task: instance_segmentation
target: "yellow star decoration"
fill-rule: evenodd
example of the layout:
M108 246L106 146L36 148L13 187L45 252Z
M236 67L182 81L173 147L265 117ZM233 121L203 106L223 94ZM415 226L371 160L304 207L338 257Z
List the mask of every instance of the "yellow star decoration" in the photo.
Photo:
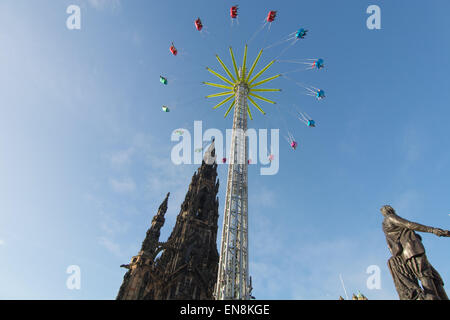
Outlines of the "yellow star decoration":
M247 44L245 46L242 69L241 75L238 71L232 48L229 48L230 53L233 64L235 75L232 74L228 68L223 62L217 54L216 57L229 78L225 77L213 70L207 67L207 70L227 84L228 85L207 82L203 82L204 84L219 88L228 89L228 91L218 93L206 96L206 98L210 98L224 96L229 96L212 108L216 109L219 107L232 100L233 100L225 114L224 117L226 117L236 103L236 96L237 86L244 85L248 88L248 93L247 97L251 104L257 108L262 114L266 114L260 106L256 103L252 97L275 105L275 102L257 94L254 92L268 92L281 91L281 89L272 89L258 88L256 87L282 76L280 74L267 78L256 83L254 83L275 61L274 59L252 78L251 77L254 70L260 58L263 51L262 48L259 52L248 73L246 75ZM247 103L247 111L251 120L253 120L250 110Z

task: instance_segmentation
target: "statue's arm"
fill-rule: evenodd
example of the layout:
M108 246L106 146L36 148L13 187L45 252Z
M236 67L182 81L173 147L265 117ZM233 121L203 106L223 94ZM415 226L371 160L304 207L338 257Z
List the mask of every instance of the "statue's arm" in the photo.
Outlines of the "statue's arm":
M431 227L423 225L407 220L395 215L391 215L390 217L389 215L389 220L394 224L398 226L416 231L421 232L433 233L433 227Z
M448 237L450 237L450 231L432 227L423 225L413 222L407 220L400 217L396 215L392 215L388 217L392 223L398 226L416 231L421 232L433 233L434 234L441 237L443 236Z

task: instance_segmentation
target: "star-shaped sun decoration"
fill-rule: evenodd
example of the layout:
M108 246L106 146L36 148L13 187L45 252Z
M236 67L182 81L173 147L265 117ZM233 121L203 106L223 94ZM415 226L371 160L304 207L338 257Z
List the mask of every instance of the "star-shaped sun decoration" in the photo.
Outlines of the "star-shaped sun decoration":
M207 82L203 82L204 84L215 87L229 90L227 91L209 95L205 98L210 98L224 96L229 96L212 108L216 109L230 101L233 100L230 105L224 116L225 118L236 104L237 97L236 95L238 86L245 86L247 90L247 98L253 106L255 106L262 114L266 114L262 108L255 102L254 98L273 104L275 104L275 102L257 94L254 92L267 92L282 91L280 89L256 88L261 85L282 76L280 74L270 77L255 83L255 82L275 61L274 59L268 64L252 78L251 77L263 51L262 48L259 52L248 73L246 73L247 45L245 45L243 63L240 73L238 70L232 48L229 48L230 53L233 64L235 74L233 75L217 54L216 57L229 78L225 77L213 70L207 67L207 70L224 82L227 85ZM251 120L253 119L247 103L247 111Z

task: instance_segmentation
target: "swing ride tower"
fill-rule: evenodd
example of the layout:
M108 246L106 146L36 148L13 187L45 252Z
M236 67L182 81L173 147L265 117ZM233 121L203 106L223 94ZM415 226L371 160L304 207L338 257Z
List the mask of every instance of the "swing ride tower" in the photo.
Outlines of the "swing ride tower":
M234 75L216 54L217 59L228 76L228 79L208 67L207 70L227 84L219 84L204 82L206 85L229 90L207 96L209 98L224 96L229 96L212 108L216 109L228 102L232 102L225 114L225 118L234 106L231 149L228 164L228 174L223 223L219 266L214 296L218 300L246 300L251 299L251 279L249 275L248 226L248 140L246 135L247 127L247 114L252 121L252 115L249 107L248 101L264 115L266 114L253 98L273 104L276 103L255 93L260 92L281 91L281 89L263 89L257 87L281 76L280 74L260 81L256 83L254 82L276 61L273 60L254 76L251 77L263 51L261 49L247 74L246 64L247 56L247 44L245 48L242 66L238 69L234 56L232 48L229 48L234 70Z

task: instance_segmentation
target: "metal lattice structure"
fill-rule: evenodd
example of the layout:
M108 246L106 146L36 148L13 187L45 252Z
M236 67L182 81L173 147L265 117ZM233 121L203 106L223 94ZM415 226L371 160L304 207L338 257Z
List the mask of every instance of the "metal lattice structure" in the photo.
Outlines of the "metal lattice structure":
M245 48L242 66L238 69L231 46L230 53L234 70L234 76L220 58L216 57L229 78L223 76L208 67L207 70L227 84L227 85L204 82L204 84L229 90L207 96L209 98L223 96L229 96L212 108L216 109L231 100L231 104L225 114L225 118L235 106L233 121L232 140L229 161L228 175L224 215L218 275L215 291L215 299L220 300L247 300L251 298L251 281L249 275L248 230L248 145L246 136L247 126L247 113L252 120L252 115L249 107L248 101L259 110L262 114L266 114L260 106L256 103L252 97L270 103L276 103L255 93L260 92L281 91L281 89L261 89L257 87L282 75L277 75L254 83L275 61L274 59L252 78L252 74L261 56L263 49L259 53L247 74L246 70L247 46Z

